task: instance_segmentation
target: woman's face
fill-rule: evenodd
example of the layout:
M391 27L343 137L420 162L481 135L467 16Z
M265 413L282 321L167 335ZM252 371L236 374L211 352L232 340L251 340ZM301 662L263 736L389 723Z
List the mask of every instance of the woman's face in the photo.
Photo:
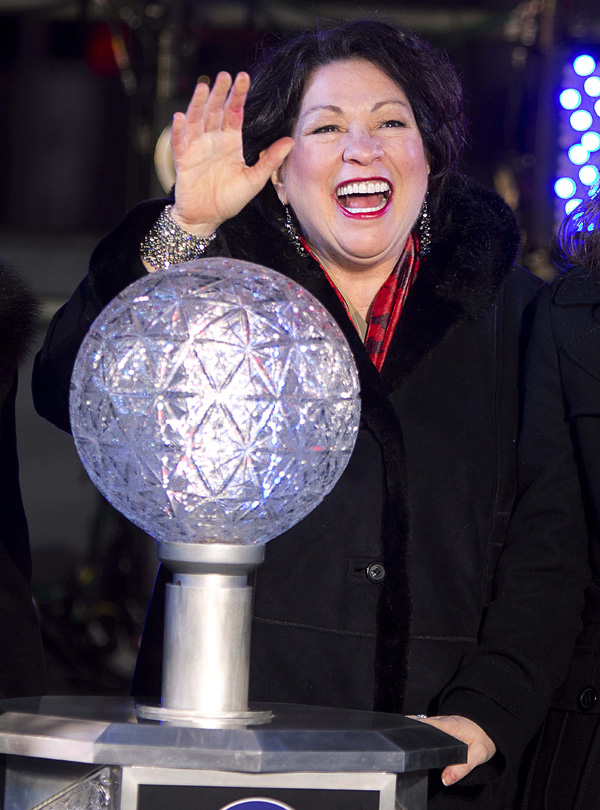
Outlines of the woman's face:
M422 141L410 104L403 90L379 68L365 60L349 60L331 63L316 70L307 82L294 132L295 146L282 167L272 178L280 200L293 208L308 243L324 264L359 269L396 261L420 212L427 186L429 168Z

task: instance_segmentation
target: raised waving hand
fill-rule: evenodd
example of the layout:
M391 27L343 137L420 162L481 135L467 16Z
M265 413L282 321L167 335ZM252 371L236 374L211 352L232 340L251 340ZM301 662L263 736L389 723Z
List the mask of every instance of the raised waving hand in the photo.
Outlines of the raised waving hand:
M176 112L172 125L171 144L176 172L175 201L171 214L180 227L201 237L206 237L226 220L236 215L264 186L272 174L282 163L294 145L292 138L282 137L262 152L256 164L250 167L245 164L242 146L242 127L245 102L250 85L248 73L240 72L233 81L227 72L219 72L211 89L205 84L198 84L185 114Z

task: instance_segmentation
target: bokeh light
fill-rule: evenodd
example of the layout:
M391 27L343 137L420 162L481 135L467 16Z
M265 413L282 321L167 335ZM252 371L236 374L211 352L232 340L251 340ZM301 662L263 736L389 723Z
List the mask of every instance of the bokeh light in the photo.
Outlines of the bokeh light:
M596 62L593 57L588 54L582 54L574 59L573 64L573 68L576 74L580 76L588 76L593 73L596 67Z
M563 108L569 110L574 110L581 104L581 96L579 92L572 88L567 88L560 94L559 99L560 103Z
M583 201L578 198L572 198L565 203L564 207L565 215L570 213Z
M569 177L563 177L556 181L554 188L555 188L556 195L562 199L567 199L573 196L576 191L576 185L574 180Z
M582 165L586 163L589 158L589 150L581 144L575 144L570 148L568 153L569 159L573 164L578 165Z
M579 171L579 177L582 183L587 186L590 186L597 182L599 174L596 167L591 165L587 165L582 167Z
M574 130L579 131L584 131L590 128L593 123L593 118L590 112L583 110L578 110L573 112L570 118L570 123Z
M555 222L557 226L567 213L571 212L590 194L590 190L598 182L600 162L600 53L595 47L583 52L571 53L563 64L561 82L556 91L558 124L555 173L553 178L555 199Z
M590 152L596 151L600 149L600 134L594 131L588 131L582 135L581 144L584 148Z
M600 96L600 76L589 76L584 83L584 89L587 95L592 97L596 97Z

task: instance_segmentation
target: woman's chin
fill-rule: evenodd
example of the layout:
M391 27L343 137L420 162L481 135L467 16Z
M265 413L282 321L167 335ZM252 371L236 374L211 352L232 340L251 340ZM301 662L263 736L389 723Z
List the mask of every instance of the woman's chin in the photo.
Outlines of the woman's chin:
M365 272L379 267L384 264L391 264L392 269L400 255L401 248L395 249L385 249L378 250L374 248L369 250L363 245L349 246L338 252L335 258L338 265L349 270L360 270Z

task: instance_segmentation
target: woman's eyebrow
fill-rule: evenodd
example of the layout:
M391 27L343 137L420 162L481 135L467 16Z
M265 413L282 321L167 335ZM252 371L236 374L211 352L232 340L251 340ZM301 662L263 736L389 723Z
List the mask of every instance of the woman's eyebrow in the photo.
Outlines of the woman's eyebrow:
M315 105L308 108L300 115L299 120L314 112L321 111L329 111L336 114L342 115L343 111L341 108L335 105L323 104L325 105ZM398 105L409 111L410 108L408 104L400 99L386 99L375 103L371 109L371 112L375 112L382 107L389 104Z
M410 110L410 105L400 99L388 99L376 103L371 109L372 112L376 111L383 106L390 104L398 105L402 107L406 110Z
M340 107L333 105L315 105L308 108L298 117L301 119L314 112L325 110L338 114L342 115L342 110Z

